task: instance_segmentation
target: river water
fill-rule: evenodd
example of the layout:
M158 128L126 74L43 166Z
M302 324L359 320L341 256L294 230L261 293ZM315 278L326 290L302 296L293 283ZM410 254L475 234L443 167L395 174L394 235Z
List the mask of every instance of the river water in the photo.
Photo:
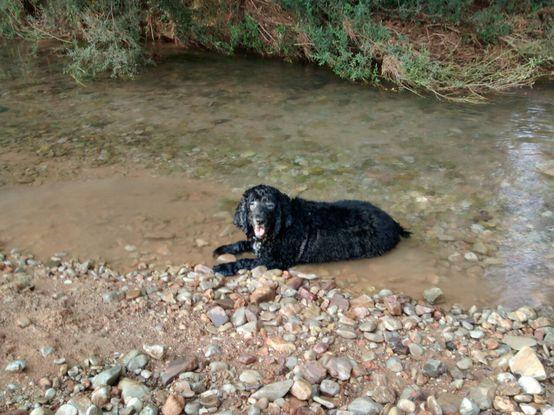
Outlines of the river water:
M148 68L134 81L103 80L79 85L62 73L61 60L47 48L32 52L26 45L2 45L0 52L0 241L6 249L15 246L46 257L62 250L84 257L101 257L124 268L143 260L211 262L210 250L241 236L229 226L233 205L246 187L260 183L273 184L289 194L321 200L352 198L367 199L390 213L415 235L390 254L376 259L305 267L357 292L370 292L386 287L417 296L432 284L444 289L446 301L467 304L554 305L554 85L544 84L491 98L488 103L476 105L441 102L433 98L345 83L323 69L264 60L168 52L158 65Z

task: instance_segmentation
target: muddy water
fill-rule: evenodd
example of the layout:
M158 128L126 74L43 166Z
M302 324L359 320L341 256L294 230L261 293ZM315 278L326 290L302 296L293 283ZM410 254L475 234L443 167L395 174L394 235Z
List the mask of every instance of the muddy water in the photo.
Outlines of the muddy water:
M6 246L18 246L46 256L63 249L82 256L99 256L124 267L140 261L211 261L209 250L240 235L229 227L232 205L245 187L265 181L291 194L316 199L362 198L381 206L415 234L391 254L374 260L305 267L305 271L317 271L358 292L388 287L419 296L425 287L436 284L445 290L447 301L468 304L554 304L554 198L552 173L554 156L553 85L513 92L478 106L445 103L408 94L388 92L348 84L319 69L258 60L224 58L202 55L168 54L158 66L149 69L134 82L101 81L78 87L60 73L60 60L44 50L31 57L23 46L0 47L0 220L0 241Z

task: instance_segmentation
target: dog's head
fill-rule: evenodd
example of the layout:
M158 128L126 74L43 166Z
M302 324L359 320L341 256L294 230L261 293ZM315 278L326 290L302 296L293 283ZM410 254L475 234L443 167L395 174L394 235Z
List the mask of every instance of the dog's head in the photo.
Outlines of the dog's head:
M233 223L244 231L248 238L255 237L260 240L270 239L274 238L287 227L292 223L291 206L291 201L289 197L281 192L277 189L266 185L258 185L245 191L236 209Z

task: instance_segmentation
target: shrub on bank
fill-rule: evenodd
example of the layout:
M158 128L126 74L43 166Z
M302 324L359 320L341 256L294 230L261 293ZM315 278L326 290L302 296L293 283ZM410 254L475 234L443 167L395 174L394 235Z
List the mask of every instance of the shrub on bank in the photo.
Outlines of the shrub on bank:
M202 48L228 54L243 52L264 56L273 56L292 61L310 61L329 68L342 78L375 85L385 80L415 92L430 91L439 96L451 99L477 100L487 93L532 83L540 76L552 74L554 34L552 18L553 11L546 0L524 0L455 1L447 0L243 0L239 1L221 0L1 0L0 5L0 36L6 38L20 37L34 39L48 37L59 40L68 59L66 72L79 81L105 74L115 77L132 77L148 62L157 42L170 41L189 47Z

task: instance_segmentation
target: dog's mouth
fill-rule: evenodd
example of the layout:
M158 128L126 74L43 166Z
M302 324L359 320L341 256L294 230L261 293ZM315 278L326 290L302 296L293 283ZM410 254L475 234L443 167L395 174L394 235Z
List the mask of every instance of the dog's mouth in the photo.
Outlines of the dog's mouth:
M266 228L262 225L257 224L255 225L254 226L254 233L257 238L262 239L266 234Z

